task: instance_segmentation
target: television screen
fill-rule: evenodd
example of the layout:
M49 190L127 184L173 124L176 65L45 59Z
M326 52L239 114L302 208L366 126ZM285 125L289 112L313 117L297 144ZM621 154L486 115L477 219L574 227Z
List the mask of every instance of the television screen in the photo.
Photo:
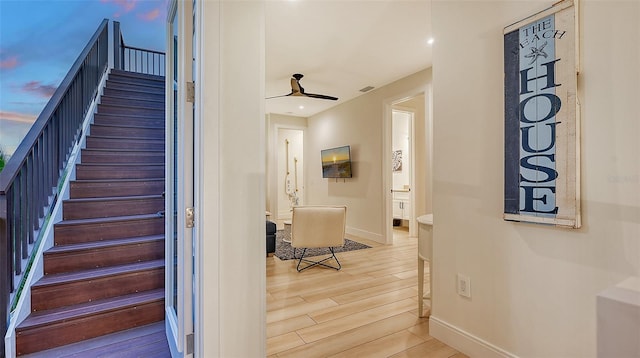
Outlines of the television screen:
M350 146L344 146L340 147L322 150L321 151L322 166L323 178L351 178L352 176L351 160L350 155Z

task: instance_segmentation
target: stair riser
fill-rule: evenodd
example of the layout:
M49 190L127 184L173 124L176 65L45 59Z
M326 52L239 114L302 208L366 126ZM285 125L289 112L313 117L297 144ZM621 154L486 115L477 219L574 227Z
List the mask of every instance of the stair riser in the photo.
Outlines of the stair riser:
M164 96L165 92L164 88L155 86L147 86L127 83L123 82L114 81L106 80L106 88L122 90L128 90L133 91L144 92L154 94L163 94Z
M87 139L87 149L119 149L142 150L164 150L164 139L157 139L149 140L139 139L109 138L93 137L89 136Z
M148 116L154 118L164 118L164 109L145 108L132 106L128 107L110 105L98 104L98 113L111 114L129 115L140 116Z
M145 304L93 316L83 317L76 320L70 320L47 326L26 330L16 330L16 346L17 354L21 355L40 351L97 337L103 335L162 321L164 317L164 300L156 300Z
M54 240L56 245L64 245L76 243L99 241L110 239L156 235L160 235L164 234L164 217L157 217L159 218L122 221L103 223L92 223L69 225L64 225L56 224L54 228Z
M77 281L44 287L34 286L31 292L31 304L33 312L78 304L130 294L138 292L162 288L164 287L164 268L155 268L157 269L135 272L107 277L96 278L88 280Z
M109 75L112 76L119 76L127 78L137 78L150 79L158 81L164 83L165 79L163 75L144 73L132 72L113 68Z
M139 128L131 127L109 126L94 125L90 127L90 135L129 138L152 139L164 139L165 135L164 129L160 128Z
M144 261L161 259L164 258L164 240L154 240L141 243L129 245L124 245L87 250L78 250L73 252L57 253L45 253L44 264L44 275L68 272L73 272L81 270L120 265Z
M148 127L152 127L160 129L164 128L165 118L160 119L138 118L132 117L113 115L100 115L96 114L94 118L93 124L103 126L131 126Z
M152 214L157 213L164 210L164 198L159 197L157 198L137 199L119 200L115 201L111 200L97 200L89 202L81 202L67 201L63 202L63 219L66 220L96 218L101 218L113 216Z
M164 153L151 152L147 153L142 152L138 153L116 152L83 150L82 152L81 159L82 163L88 163L103 164L108 163L131 164L135 163L144 164L158 164L163 165L165 161Z
M128 97L116 97L102 96L100 104L110 106L110 105L123 106L139 106L143 108L149 108L161 110L164 110L165 106L164 101L153 101L149 100L135 99Z
M92 165L88 166L82 165L76 165L76 179L81 180L95 180L118 179L144 179L163 178L165 173L164 166L158 165L150 165L127 167L119 165Z
M115 68L110 71L110 76L122 76L136 78L143 78L156 80L162 82L164 82L165 77L162 75L146 73L132 72Z
M139 99L144 100L146 99L158 101L165 101L165 95L164 91L161 93L150 93L130 90L126 90L109 88L105 88L103 93L107 96L123 97L132 99L133 100L137 100Z
M119 196L142 195L161 195L164 191L164 180L150 180L148 181L116 182L99 182L95 183L89 182L82 182L72 181L70 187L70 196L72 199L79 198L114 197Z
M110 74L108 80L114 82L141 85L153 87L157 87L164 88L165 82L152 79L141 78L139 77L123 76L115 74Z

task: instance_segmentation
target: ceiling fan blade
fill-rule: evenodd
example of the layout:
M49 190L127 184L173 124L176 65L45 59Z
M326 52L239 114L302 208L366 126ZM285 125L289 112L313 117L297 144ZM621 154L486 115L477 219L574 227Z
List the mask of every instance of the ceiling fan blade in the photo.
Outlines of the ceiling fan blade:
M275 96L269 97L264 98L266 99L270 99L284 97L288 96L292 96L294 94L292 93L288 93L290 94L282 95Z
M339 100L337 99L339 98L326 95L318 94L306 93L303 95L313 98L330 100Z

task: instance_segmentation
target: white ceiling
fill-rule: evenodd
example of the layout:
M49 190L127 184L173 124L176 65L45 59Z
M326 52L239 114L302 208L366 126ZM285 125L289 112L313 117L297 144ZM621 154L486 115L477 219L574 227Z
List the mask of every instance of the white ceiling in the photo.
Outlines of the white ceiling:
M308 117L363 94L359 90L367 86L380 87L431 66L431 46L426 43L431 36L430 15L430 0L371 0L365 1L343 0L267 0L266 5L266 98L291 93L290 79L293 73L300 73L304 75L300 83L308 93L323 94L338 97L339 101L333 101L303 97L284 97L266 100L266 112Z

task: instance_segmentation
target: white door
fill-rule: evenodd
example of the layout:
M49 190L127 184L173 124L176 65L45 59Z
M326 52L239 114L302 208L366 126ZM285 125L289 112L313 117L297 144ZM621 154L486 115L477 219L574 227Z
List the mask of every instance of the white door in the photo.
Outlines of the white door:
M165 198L167 217L165 231L166 242L165 251L166 262L165 267L165 319L167 336L173 357L186 357L193 356L193 230L193 192L194 188L193 131L193 75L192 71L193 19L192 1L172 1L168 15L166 70L167 103L166 110L166 194Z

